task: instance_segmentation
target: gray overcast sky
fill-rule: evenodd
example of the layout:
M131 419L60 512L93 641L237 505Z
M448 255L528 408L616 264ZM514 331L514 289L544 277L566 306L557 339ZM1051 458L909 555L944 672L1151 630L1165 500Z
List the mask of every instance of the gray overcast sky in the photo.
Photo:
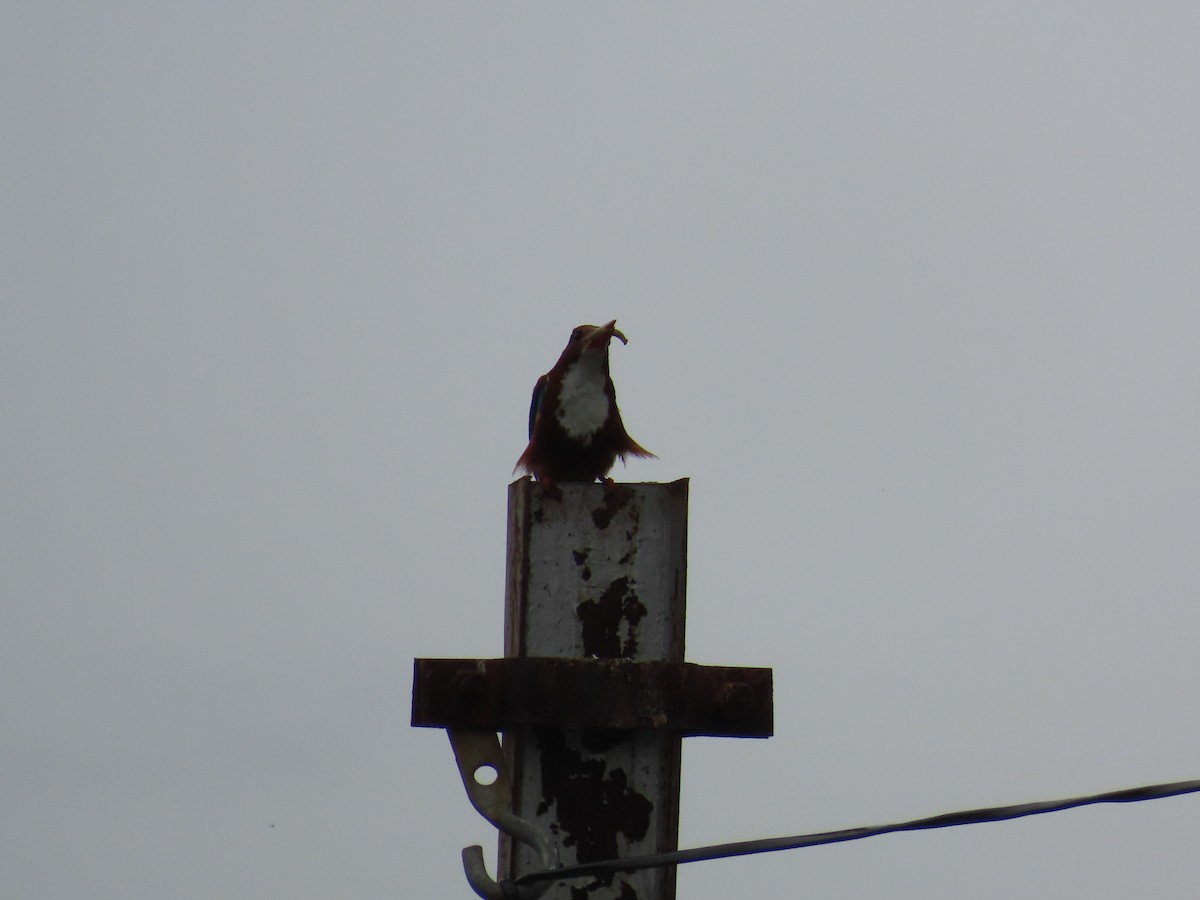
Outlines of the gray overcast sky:
M613 348L613 369L630 434L661 457L615 473L626 480L691 479L688 659L775 667L777 735L767 742L690 738L684 748L683 845L844 827L1200 776L1196 641L1200 626L1200 304L1200 7L1193 3L663 3L654 5L35 2L0 9L0 414L0 706L0 895L23 900L233 900L468 896L458 850L495 837L465 800L444 735L408 727L412 657L500 655L507 481L523 444L529 390L577 324L617 318L631 343ZM1200 878L1200 800L1190 797L682 868L679 897L1193 897Z

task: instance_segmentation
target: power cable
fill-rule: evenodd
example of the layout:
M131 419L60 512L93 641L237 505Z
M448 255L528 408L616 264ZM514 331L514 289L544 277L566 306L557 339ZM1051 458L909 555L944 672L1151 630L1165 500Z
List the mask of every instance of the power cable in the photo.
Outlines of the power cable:
M721 844L650 855L585 863L529 873L515 879L512 883L518 886L545 881L556 881L593 875L631 871L649 868L844 842L896 832L924 830L1007 820L1094 804L1137 802L1200 792L1200 779L1133 788L1068 799L968 810L886 825L861 827L828 832Z

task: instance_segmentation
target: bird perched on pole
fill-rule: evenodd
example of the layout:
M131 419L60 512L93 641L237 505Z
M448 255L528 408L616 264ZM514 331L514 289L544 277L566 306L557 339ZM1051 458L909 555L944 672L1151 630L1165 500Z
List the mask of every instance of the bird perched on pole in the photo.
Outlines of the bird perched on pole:
M582 325L573 330L567 345L552 369L538 379L534 389L529 418L529 442L514 469L533 475L540 482L600 480L611 485L607 474L617 458L654 456L631 438L625 430L616 402L615 391L609 368L609 346L613 336L627 344L614 319L602 326Z

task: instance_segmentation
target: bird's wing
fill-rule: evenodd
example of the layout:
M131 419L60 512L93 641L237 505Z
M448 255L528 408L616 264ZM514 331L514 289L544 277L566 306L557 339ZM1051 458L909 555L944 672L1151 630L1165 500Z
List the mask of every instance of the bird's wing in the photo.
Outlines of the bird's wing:
M541 401L547 384L548 376L543 374L538 380L535 385L532 396L529 415L528 432L528 437L532 439L535 424L539 412Z

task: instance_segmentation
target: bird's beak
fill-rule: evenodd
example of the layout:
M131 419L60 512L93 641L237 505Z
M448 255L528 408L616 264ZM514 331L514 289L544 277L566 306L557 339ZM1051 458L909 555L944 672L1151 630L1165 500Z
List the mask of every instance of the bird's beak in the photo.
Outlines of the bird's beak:
M622 332L615 328L616 320L612 320L604 325L597 327L588 337L586 343L589 348L595 346L606 346L612 337L616 337L624 344L628 343L627 339Z

